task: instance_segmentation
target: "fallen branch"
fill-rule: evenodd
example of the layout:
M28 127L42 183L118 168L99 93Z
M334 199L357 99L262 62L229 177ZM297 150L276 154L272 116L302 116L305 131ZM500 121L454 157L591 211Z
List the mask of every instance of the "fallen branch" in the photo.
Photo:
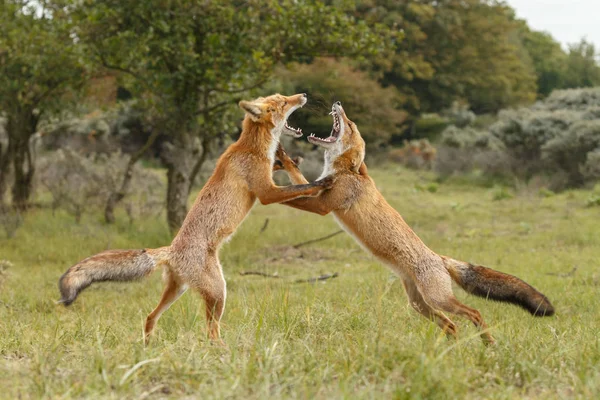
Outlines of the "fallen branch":
M319 281L322 281L338 277L340 275L336 272L332 274L327 274L316 277L295 280L294 283L315 283ZM270 274L262 272L256 271L243 271L239 273L242 276L254 275L269 278L275 278L277 279L284 278L276 274Z
M267 228L269 223L269 218L266 218L264 223L259 233L263 233Z
M321 241L326 240L335 236L343 232L343 230L340 230L326 236L320 238L314 239L304 242L299 243L293 246L293 248L297 249L303 246L307 245Z
M279 278L281 277L276 274L269 274L257 271L244 271L240 272L240 276L254 275L272 278Z
M294 282L296 283L313 283L330 279L335 278L339 276L338 272L331 274L320 275L322 276L306 279L299 279Z
M566 273L546 273L546 275L557 276L562 278L574 276L576 272L578 268L579 267L574 267L570 272Z

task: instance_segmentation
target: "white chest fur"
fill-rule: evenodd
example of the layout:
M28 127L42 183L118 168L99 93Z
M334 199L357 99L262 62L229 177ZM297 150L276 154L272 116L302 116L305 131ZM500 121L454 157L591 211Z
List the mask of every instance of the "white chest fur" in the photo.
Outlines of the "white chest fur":
M272 136L267 155L271 163L271 165L273 165L275 161L275 155L279 144L281 133L281 129L274 128L271 132Z

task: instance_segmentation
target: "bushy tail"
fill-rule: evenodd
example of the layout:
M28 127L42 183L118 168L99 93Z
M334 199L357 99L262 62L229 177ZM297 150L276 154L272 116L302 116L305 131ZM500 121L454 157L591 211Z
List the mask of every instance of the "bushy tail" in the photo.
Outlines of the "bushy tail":
M59 287L62 297L60 302L67 306L74 302L80 292L95 282L110 281L129 281L143 278L151 273L168 256L169 246L157 249L127 250L108 250L87 258L69 268L61 277L59 281Z
M554 308L548 299L544 295L522 280L514 276L493 270L482 266L478 266L444 257L446 267L454 281L468 293L493 300L511 303L519 306L530 312L533 316L552 316L554 313Z

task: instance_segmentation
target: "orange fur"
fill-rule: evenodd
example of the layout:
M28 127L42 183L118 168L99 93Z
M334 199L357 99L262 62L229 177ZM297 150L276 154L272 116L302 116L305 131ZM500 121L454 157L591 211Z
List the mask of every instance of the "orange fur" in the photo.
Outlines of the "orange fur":
M426 246L405 222L399 213L388 204L369 175L364 160L365 144L355 124L349 120L340 104L333 105L334 120L333 141L308 137L311 142L326 147L324 174L333 174L335 181L333 188L324 192L318 197L296 199L283 204L322 215L333 213L336 220L361 246L374 255L401 277L411 306L419 313L436 322L447 334L455 336L457 332L456 325L443 313L453 313L467 318L482 330L481 336L486 344L495 342L478 311L459 302L452 292L452 279L470 293L496 300L510 302L521 306L535 315L551 315L555 312L547 298L528 284L515 277L483 267L477 267L467 263L440 256ZM296 167L291 164L282 148L277 154L286 168L293 183L297 184L307 182ZM334 130L336 125L340 126L339 131Z
M148 315L145 327L146 340L161 314L190 287L196 290L205 301L208 335L211 339L220 339L219 323L225 306L226 286L218 255L221 244L231 236L250 211L257 199L264 205L292 200L304 196L315 196L332 184L330 178L309 184L281 187L275 185L272 178L272 169L280 135L284 133L298 137L299 131L287 127L286 120L293 111L306 103L306 95L300 94L288 97L277 94L250 102L242 101L239 106L246 111L242 132L238 141L230 146L218 160L214 172L198 195L181 228L170 246L158 249L136 250L110 250L88 258L70 268L60 279L59 285L64 305L70 305L80 292L92 283L105 280L126 281L146 276L160 265L165 267L165 288L160 302L154 311Z

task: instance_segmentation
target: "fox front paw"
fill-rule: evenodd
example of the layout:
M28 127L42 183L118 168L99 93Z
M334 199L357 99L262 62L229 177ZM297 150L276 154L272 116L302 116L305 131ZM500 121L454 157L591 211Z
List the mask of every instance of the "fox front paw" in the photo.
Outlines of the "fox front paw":
M326 177L315 182L315 183L323 189L331 189L335 183L336 177L332 175L330 175Z

